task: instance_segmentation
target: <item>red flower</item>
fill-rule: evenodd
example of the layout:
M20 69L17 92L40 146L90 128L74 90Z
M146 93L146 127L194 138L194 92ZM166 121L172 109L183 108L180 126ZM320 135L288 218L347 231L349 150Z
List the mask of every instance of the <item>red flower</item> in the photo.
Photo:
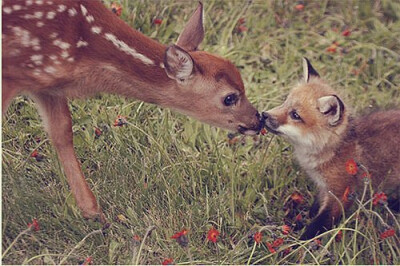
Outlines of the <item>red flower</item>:
M370 173L366 172L363 172L362 176L361 176L364 180L364 178L371 179L371 177Z
M172 258L169 258L165 259L162 263L162 265L172 265L173 263L173 259Z
M112 3L111 6L111 11L117 15L117 16L121 16L122 12L122 8L121 5L114 3Z
M300 212L295 218L295 221L301 221L302 220L302 216Z
M304 198L300 193L296 192L294 192L291 196L291 198L294 202L298 204L302 204L304 202Z
M255 242L258 244L262 241L262 233L260 232L256 232L253 237Z
M179 232L174 234L171 238L174 239L176 239L182 236L187 234L188 232L187 230L183 229L183 230Z
M38 155L38 151L36 149L31 153L30 157L37 157Z
M127 124L127 121L125 116L118 115L115 121L114 122L114 126L118 126L121 127Z
M320 239L315 239L314 242L316 245L320 246L322 243Z
M246 18L242 17L238 20L238 24L241 25L245 23L245 19Z
M92 265L93 264L93 260L91 256L89 257L87 257L81 265Z
M269 243L267 241L266 244L268 249L271 253L275 253L277 251L272 247L274 246Z
M352 32L348 29L347 29L342 32L342 36L345 36L346 37L350 35L351 33Z
M339 231L335 237L335 241L338 242L340 242L342 239L343 235L342 231Z
M38 222L36 218L35 217L32 221L32 223L28 223L28 228L30 228L35 231L39 231L40 229L39 223Z
M287 225L283 225L282 228L282 232L284 235L288 235L291 229L291 227Z
M187 236L188 230L184 229L183 230L179 232L174 234L171 238L176 240L180 246L185 247L187 246L189 241L188 240Z
M295 7L296 10L299 11L303 11L305 6L302 4L297 4Z
M102 132L99 128L95 127L95 138L99 138L102 134Z
M338 46L339 46L337 42L333 42L326 50L328 52L332 53L336 53L336 50Z
M260 130L260 134L263 135L265 135L269 132L264 128Z
M352 175L356 175L358 170L357 164L354 159L349 159L346 163L345 165L346 171L348 174Z
M375 193L373 197L373 204L375 207L378 203L382 204L385 204L387 201L387 197L385 193L383 192L379 192L381 193Z
M217 242L217 239L220 233L220 232L212 227L208 232L207 239L212 242L215 243Z
M163 20L161 19L157 19L159 18L153 20L153 24L158 25L162 24Z
M278 238L273 242L272 246L274 247L278 247L283 244L284 241L283 238Z
M283 251L283 256L287 256L292 250L292 248L290 247L286 249Z
M248 31L248 28L242 25L238 26L238 32L242 33L243 32Z
M346 188L342 197L342 201L345 203L349 202L349 196L351 192L351 190L349 186L347 187Z
M393 229L389 229L385 231L380 234L380 239L382 239L382 240L395 235L395 230Z

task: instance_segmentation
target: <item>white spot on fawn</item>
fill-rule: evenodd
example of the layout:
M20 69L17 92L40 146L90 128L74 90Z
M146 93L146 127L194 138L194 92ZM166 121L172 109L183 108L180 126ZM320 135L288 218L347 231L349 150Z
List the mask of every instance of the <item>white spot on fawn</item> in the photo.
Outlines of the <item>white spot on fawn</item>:
M105 36L106 39L110 41L120 50L126 53L143 62L144 64L149 65L154 65L154 61L150 59L144 55L139 53L133 48L129 47L126 43L116 38L116 36L110 33L106 33Z
M80 4L81 11L84 16L85 16L89 13L88 12L85 6L81 5Z
M13 5L12 7L14 11L18 11L21 10L22 7L19 5Z
M46 18L50 20L53 19L54 19L54 18L56 15L57 14L53 11L51 11L47 13Z
M55 55L50 55L49 58L54 61L55 60L57 60L57 56Z
M52 33L48 36L52 39L54 39L58 37L58 33L54 32L55 33Z
M94 17L91 15L85 17L88 22L90 23L94 21Z
M57 46L62 49L65 50L69 48L70 48L71 45L69 43L61 41L62 40L57 39L53 41L53 43L56 47Z
M3 12L7 14L11 14L12 13L12 9L9 7L4 7L3 10Z
M76 45L77 48L84 47L88 46L88 42L81 40L79 40Z
M64 5L58 5L57 11L61 13L62 12L63 12L68 8Z
M44 23L41 21L37 22L36 25L37 27L41 27L44 26Z
M41 19L43 15L43 12L39 11L38 11L34 13L34 18Z
M30 58L32 62L36 65L42 65L43 61L42 62L43 58L43 55L32 55Z
M30 32L17 26L18 27L11 27L12 30L15 35L15 36L19 38L21 43L24 47L32 47L33 50L37 51L41 49L40 44L40 42L38 38L31 38L31 36Z
M75 8L70 8L68 11L69 16L73 17L73 16L77 15L77 12Z
M36 0L35 4L36 3L38 5L42 5L43 4L43 0Z
M91 31L96 34L100 34L101 32L101 27L96 26L92 26L94 27L91 27Z
M52 5L54 3L52 1L48 1L46 2L48 5Z
M33 0L28 0L24 3L28 6L29 6L33 4Z
M48 66L44 68L44 71L47 73L52 74L56 72L56 69L55 68L51 66Z
M34 69L33 72L33 74L38 76L41 75L42 71L38 69Z
M69 53L68 52L64 50L63 52L62 50L61 57L65 59L69 57Z

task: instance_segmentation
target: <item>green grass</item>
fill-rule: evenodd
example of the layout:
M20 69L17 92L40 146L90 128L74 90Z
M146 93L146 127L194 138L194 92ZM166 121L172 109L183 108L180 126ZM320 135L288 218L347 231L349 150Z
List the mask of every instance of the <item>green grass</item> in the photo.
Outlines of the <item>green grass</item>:
M363 200L338 227L343 230L343 239L339 243L334 240L337 228L321 237L322 246L308 243L294 249L285 257L282 250L297 243L301 231L292 232L286 236L280 233L288 212L302 213L305 220L316 190L293 160L290 145L283 140L269 135L260 138L259 143L250 138L233 145L228 144L226 131L210 127L176 113L134 100L103 94L90 100L71 100L75 148L87 179L112 226L102 234L100 224L84 220L75 205L56 155L42 127L34 104L27 98L17 97L3 120L2 145L2 244L4 264L78 264L91 255L95 264L159 264L166 258L172 258L177 264L400 264L399 216L394 216L383 207L371 207L371 193L368 188ZM239 67L251 102L260 110L266 110L280 104L291 88L301 77L301 57L307 56L319 72L342 94L357 113L400 106L400 2L387 0L305 1L304 11L295 10L296 1L211 1L204 1L206 36L201 48L228 58ZM124 1L122 18L134 27L165 44L173 43L196 6L194 1ZM183 249L171 236L184 228L188 229L189 246ZM291 209L290 195L297 190L305 197L305 203L295 210ZM207 232L213 226L221 232L217 245L206 241ZM284 237L284 243L274 254L268 251L265 242L271 243L278 237ZM19 235L34 218L38 218L41 230ZM117 115L127 115L128 126L119 128L111 126ZM378 235L386 229L386 224L397 230L396 236L381 240ZM263 244L255 245L250 236L257 231L263 231ZM35 148L45 157L39 163L29 155ZM237 20L245 17L246 32L238 33ZM335 54L325 50L335 41L340 45ZM147 229L155 228L141 243L132 239L136 234L143 240ZM94 126L102 129L103 133L98 139L94 139ZM153 18L164 19L160 27L152 24ZM352 35L345 37L340 34L347 27ZM127 219L122 221L116 217L121 214Z

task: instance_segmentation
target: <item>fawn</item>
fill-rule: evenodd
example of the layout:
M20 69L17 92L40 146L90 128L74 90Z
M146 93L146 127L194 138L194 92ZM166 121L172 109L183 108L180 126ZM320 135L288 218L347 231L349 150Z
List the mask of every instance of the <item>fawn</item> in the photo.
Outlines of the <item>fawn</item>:
M2 54L3 58L2 71L2 111L4 115L12 99L18 95L26 95L34 100L42 118L44 126L56 150L75 200L84 217L99 219L105 223L105 218L93 194L85 180L73 148L72 122L68 105L69 98L90 96L99 93L112 93L134 98L175 110L209 124L248 135L257 134L262 126L262 119L257 111L246 98L244 85L238 70L231 62L220 57L197 49L204 37L203 22L203 8L200 2L175 44L168 46L163 45L133 29L107 9L100 1L83 0L77 1L49 0L5 0L2 7L3 22L2 27Z

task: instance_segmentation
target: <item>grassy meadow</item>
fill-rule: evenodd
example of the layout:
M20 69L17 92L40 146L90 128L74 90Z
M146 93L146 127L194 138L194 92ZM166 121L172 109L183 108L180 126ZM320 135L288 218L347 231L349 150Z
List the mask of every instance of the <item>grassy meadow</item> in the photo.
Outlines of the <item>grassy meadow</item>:
M257 138L236 136L229 141L227 131L211 127L171 111L138 101L112 95L100 95L92 99L71 101L75 149L88 183L96 195L111 226L103 232L101 224L83 219L70 192L62 170L32 101L24 97L16 98L2 122L2 264L109 264L160 264L169 257L176 264L400 264L400 215L391 213L384 205L372 206L371 201L372 192L367 185L365 195L356 195L358 202L337 227L315 241L302 242L298 240L304 225L310 221L307 215L316 192L315 187L295 162L290 144L269 134ZM372 0L261 1L234 1L204 0L206 33L201 49L226 57L239 68L245 84L248 98L261 111L279 105L302 76L302 56L309 58L318 72L336 88L357 115L374 110L400 107L400 1ZM145 34L165 44L174 43L188 18L198 5L196 1L121 0L122 19ZM187 245L182 247L172 236L183 229L187 230ZM216 243L207 240L207 232L213 227L220 232ZM118 115L126 116L127 125L120 127L112 126ZM25 230L35 217L40 225L39 231ZM384 240L379 236L390 227L397 232ZM253 237L256 232L262 232L262 243L256 244ZM283 224L290 225L291 231L284 235ZM293 193L301 193L302 199L294 199ZM35 149L40 157L30 157ZM95 128L103 132L96 138Z

